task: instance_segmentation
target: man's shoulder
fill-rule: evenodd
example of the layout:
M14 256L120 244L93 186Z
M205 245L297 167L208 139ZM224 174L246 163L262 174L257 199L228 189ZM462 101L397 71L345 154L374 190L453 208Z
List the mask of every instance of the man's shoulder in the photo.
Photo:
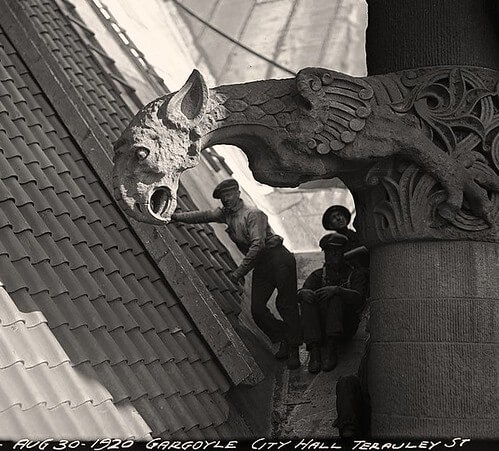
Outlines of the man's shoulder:
M307 289L311 289L314 290L319 288L322 284L322 278L323 268L320 268L313 271L308 275L303 284L303 288Z
M358 239L359 236L357 232L351 229L347 228L342 232L342 233L347 236L350 240L354 239Z
M252 206L243 205L241 209L239 210L241 214L245 217L251 217L256 218L263 217L267 217L267 215L261 210L256 207Z
M242 208L245 212L249 213L264 214L262 210L261 210L255 206L249 205L244 204Z
M323 268L322 267L313 271L309 274L308 278L314 278L321 277L322 279L323 269Z

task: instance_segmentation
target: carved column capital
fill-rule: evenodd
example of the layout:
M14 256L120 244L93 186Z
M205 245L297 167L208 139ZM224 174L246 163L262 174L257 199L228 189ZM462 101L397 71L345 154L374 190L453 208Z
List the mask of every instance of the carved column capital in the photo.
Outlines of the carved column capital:
M446 196L441 185L425 170L410 161L410 155L400 151L395 157L378 160L360 175L356 175L350 184L357 206L356 228L362 233L367 244L372 246L400 241L437 240L466 240L499 242L499 72L489 69L464 66L443 66L439 67L412 69L379 77L375 92L378 102L387 104L402 118L415 119L429 141L455 160L465 184L463 206L454 218L444 219L438 211ZM488 222L477 214L477 203L488 205L487 212ZM382 97L391 98L390 102L382 102ZM387 135L387 141L393 138Z

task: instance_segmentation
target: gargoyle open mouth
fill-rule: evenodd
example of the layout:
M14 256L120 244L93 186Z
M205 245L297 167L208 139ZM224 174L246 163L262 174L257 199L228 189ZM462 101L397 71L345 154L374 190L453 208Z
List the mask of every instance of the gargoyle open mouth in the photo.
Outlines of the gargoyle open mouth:
M166 187L160 187L155 189L150 197L149 206L149 210L152 215L156 218L162 221L169 221L172 213L171 209L173 200L170 189Z

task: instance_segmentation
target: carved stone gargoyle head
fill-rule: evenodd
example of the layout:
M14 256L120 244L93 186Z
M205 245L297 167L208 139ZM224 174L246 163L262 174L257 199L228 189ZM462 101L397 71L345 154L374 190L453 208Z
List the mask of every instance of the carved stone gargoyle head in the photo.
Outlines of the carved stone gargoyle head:
M130 123L114 146L115 155L114 160L115 165L113 174L115 190L115 195L127 212L136 219L153 223L168 222L177 205L176 194L181 173L199 163L201 147L194 130L206 110L208 99L208 89L203 78L198 71L194 71L185 84L178 92L156 99L140 110Z

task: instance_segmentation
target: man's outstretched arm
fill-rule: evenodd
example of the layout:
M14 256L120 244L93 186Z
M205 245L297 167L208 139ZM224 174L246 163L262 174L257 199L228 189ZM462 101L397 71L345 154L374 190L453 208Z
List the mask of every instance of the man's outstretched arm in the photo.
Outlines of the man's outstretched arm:
M173 213L171 218L172 222L195 223L223 222L224 215L222 208L218 208L213 210L194 211L186 212L179 212Z

